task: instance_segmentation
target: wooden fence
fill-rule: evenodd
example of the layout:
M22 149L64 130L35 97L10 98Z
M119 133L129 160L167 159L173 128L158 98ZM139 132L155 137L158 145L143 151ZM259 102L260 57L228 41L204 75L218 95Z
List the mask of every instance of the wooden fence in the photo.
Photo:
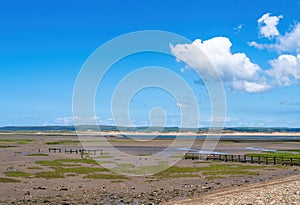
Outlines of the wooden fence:
M70 154L74 153L79 154L77 153L82 154L92 154L96 155L97 152L100 152L100 155L104 154L102 153L102 149L65 149L65 151L63 152ZM49 148L49 153L52 152L56 153L57 152L61 153L62 151L62 149L60 148ZM40 152L41 152L40 148L39 151Z
M233 162L262 164L273 165L277 165L300 166L300 158L293 158L277 157L257 156L237 155L214 154L206 155L193 152L189 152L185 154L185 159L200 160L211 160L216 161Z

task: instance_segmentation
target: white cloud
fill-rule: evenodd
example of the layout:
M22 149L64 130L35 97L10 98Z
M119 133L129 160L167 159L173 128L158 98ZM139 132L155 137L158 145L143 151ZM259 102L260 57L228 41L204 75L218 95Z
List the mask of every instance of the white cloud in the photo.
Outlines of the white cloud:
M54 121L55 124L64 124L62 125L70 124L74 124L73 119L73 117L59 117L61 118L56 118Z
M273 78L274 78L276 84L278 85L282 85L287 86L297 82L297 80L300 80L300 53L296 56L290 55L284 54L286 55L281 55L276 59L270 61L271 67L272 65L272 69L266 71L267 74Z
M277 51L284 52L300 52L300 25L299 23L290 31L292 32L287 32L285 35L281 36L278 37L278 41L274 46Z
M271 86L265 83L260 83L250 82L246 80L234 80L232 83L234 89L237 90L243 91L243 90L247 92L253 93L262 92L267 90L271 88Z
M262 17L258 19L258 23L260 31L259 31L261 35L265 37L270 39L274 37L279 35L279 30L278 32L277 26L279 22L280 19L284 17L282 15L278 16L271 16L271 14L269 13L267 13L262 16Z
M261 68L256 64L252 63L245 53L232 53L231 50L232 43L228 38L224 37L217 37L204 41L199 39L195 40L192 44L178 44L174 46L171 45L171 52L174 54L178 61L183 61L192 68L196 69L202 73L209 75L213 75L212 67L204 64L205 60L203 60L203 53L205 54L215 68L218 73L223 81L231 83L233 86L233 88L238 88L238 90L243 90L249 92L260 92L268 88L261 77L260 78ZM251 89L248 87L252 85L255 86L255 89Z
M290 53L294 52L299 53L300 51L300 23L298 23L288 32L287 32L283 35L279 35L279 33L276 27L272 29L271 28L269 32L264 32L270 36L275 37L276 37L276 41L277 42L268 44L266 43L261 44L254 41L250 42L249 41L247 45L255 47L259 49L267 49L276 51L280 53L285 52L290 52ZM275 18L279 18L282 16L279 16ZM273 33L273 35L270 34ZM261 29L260 32L262 31Z
M235 32L238 33L241 31L244 25L242 24L240 24L234 28Z

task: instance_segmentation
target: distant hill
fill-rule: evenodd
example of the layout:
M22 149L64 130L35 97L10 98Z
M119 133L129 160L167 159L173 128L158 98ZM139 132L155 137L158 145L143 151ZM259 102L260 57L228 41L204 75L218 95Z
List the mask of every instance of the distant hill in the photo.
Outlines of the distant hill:
M33 132L37 131L46 132L71 132L75 131L75 126L6 126L4 127L0 127L0 131L17 132L25 131L26 132ZM272 128L254 127L227 127L229 128L224 128L224 132L228 133L233 132L254 132L252 133L259 132L269 133L276 132L300 132L300 128L292 128L276 127ZM168 127L162 128L158 127L154 127L150 129L147 127L119 127L124 131L138 131L142 132L145 131L149 132L150 131L158 131L162 130L163 132L194 131L196 129L186 128L181 129L177 127ZM77 130L84 131L97 131L100 127L100 130L105 131L119 131L119 128L116 126L108 126L102 125L98 126L92 125L81 125L77 127ZM198 128L199 133L208 131L208 128Z

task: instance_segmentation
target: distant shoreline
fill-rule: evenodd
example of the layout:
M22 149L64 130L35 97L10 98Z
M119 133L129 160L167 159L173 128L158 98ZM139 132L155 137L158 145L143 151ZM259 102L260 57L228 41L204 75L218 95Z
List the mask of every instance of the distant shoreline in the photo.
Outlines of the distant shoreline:
M300 132L229 132L213 133L205 132L201 133L187 132L181 131L183 132L145 132L129 131L125 132L115 131L77 131L79 132L73 131L1 131L0 134L18 134L31 135L29 134L36 135L82 135L80 136L89 135L101 135L109 137L110 136L131 135L155 136L161 135L164 136L274 136L300 136Z

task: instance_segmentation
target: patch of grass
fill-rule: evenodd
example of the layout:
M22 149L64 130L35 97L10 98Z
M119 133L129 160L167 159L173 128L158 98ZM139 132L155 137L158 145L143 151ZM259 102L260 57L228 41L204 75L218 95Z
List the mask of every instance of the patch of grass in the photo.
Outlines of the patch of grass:
M247 156L260 157L270 157L283 158L283 160L289 160L291 158L295 159L299 159L300 158L300 154L295 154L291 152L274 152L270 153L250 153L246 154Z
M52 172L39 172L35 174L35 177L40 178L50 179L55 178L64 178L64 175L62 173Z
M193 162L193 164L209 164L213 162L210 161L197 161Z
M67 177L72 177L77 176L79 175L72 173L66 174Z
M50 156L48 154L42 153L34 153L30 154L27 154L27 156Z
M251 170L255 170L265 168L268 166L253 165L249 165L231 164L211 164L210 166L198 168L200 172L201 171L236 171Z
M202 168L192 167L181 167L173 166L169 168L163 171L163 172L170 173L184 173L193 172L197 172L201 171Z
M172 155L174 156L170 156L169 158L184 158L185 155Z
M17 183L22 181L16 179L10 178L6 178L0 177L0 183Z
M27 167L27 169L30 169L39 170L43 168L37 166L33 166L31 167Z
M97 156L97 158L113 158L113 156L107 155L103 155L101 156Z
M88 175L83 178L96 179L107 179L112 180L110 179L117 180L131 179L127 177L122 175L110 174L90 174L92 175Z
M226 171L215 171L203 172L203 175L219 175L217 176L222 175L256 175L260 173L257 172L249 171L233 170L230 170Z
M41 161L37 161L34 163L39 164L45 166L55 167L66 166L80 166L80 164L65 164L57 160L50 161L48 160L39 160Z
M0 143L12 143L23 144L27 144L34 141L35 140L25 139L0 139Z
M98 165L98 164L95 160L91 159L83 158L85 159L57 159L52 161L48 160L44 160L36 161L36 164L39 164L45 166L55 167L72 166L82 166L79 163L94 165Z
M155 177L164 178L172 178L189 177L198 177L200 176L194 173L200 171L200 168L192 167L180 167L174 166L165 170L154 175Z
M161 178L169 178L190 177L200 177L198 176L200 175L195 173L198 172L204 171L203 175L254 175L258 174L258 172L248 171L251 170L255 170L265 168L268 166L243 165L231 164L210 164L209 166L201 167L178 167L174 166L154 175L155 176Z
M91 167L73 167L67 168L57 167L55 170L56 173L62 173L60 174L68 173L85 174L87 174L95 172L100 172L109 171L109 170L105 168Z
M152 154L150 153L144 153L142 154L137 155L139 156L152 156Z
M81 142L77 140L59 140L57 141L47 142L44 144L49 145L61 145L72 144L76 144Z
M24 172L18 171L14 171L16 172L4 172L5 175L9 177L28 177L32 176L32 174Z
M94 165L98 165L98 164L95 160L91 159L84 158L82 159L58 159L54 161L65 163L82 163Z

